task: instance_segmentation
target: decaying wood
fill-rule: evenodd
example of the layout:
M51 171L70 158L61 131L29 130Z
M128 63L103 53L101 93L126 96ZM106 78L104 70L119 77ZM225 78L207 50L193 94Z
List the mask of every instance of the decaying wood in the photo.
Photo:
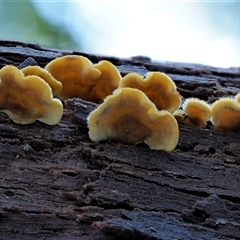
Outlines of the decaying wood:
M55 126L48 126L38 122L25 126L15 124L2 113L0 115L0 239L144 239L240 239L240 133L225 134L208 129L202 130L192 127L180 126L180 138L176 149L171 153L149 150L146 145L130 146L120 144L94 143L89 140L86 117L98 105L78 99L71 99L65 102L63 119ZM131 71L144 74L148 71L163 71L173 79L183 97L198 97L211 102L223 96L232 96L240 91L240 70L236 68L224 69L201 65L177 63L152 62L149 58L137 57L129 59L121 59L112 57L89 55L85 53L47 49L34 44L8 41L0 41L0 67L10 63L17 66L36 62L43 67L54 58L68 54L82 54L95 63L105 58L117 66L123 76Z

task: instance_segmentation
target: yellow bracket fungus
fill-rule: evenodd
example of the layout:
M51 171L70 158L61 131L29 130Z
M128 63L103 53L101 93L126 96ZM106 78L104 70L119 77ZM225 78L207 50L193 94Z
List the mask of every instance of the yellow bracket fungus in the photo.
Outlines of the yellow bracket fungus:
M41 77L44 80L49 84L52 90L54 96L57 96L62 90L62 85L60 81L58 81L54 78L52 76L49 72L42 68L38 66L28 66L20 70L24 73L25 76L29 76L33 75Z
M240 130L240 105L238 101L237 103L237 100L233 98L222 98L213 103L212 108L212 121L214 125L214 129L221 131L239 132Z
M102 73L98 79L95 86L92 89L90 93L89 98L88 100L97 103L101 103L108 95L112 94L114 90L118 88L119 82L121 80L121 76L120 73L116 67L111 63L109 61L103 60L96 64L94 64L94 67L100 71Z
M138 143L145 142L152 149L171 151L176 147L178 140L179 134L177 121L175 119L169 112L164 110L158 111L155 106L143 92L137 89L129 88L120 88L115 90L113 94L107 97L101 105L91 113L88 118L89 136L92 141L98 142L104 140L108 140L110 141L133 145Z
M204 128L206 126L206 122L211 119L211 107L205 101L197 99L198 98L189 98L184 102L183 106L183 110L178 110L174 113L173 114L179 123L181 123L185 125L195 126L200 128Z
M144 92L148 97L156 106L158 110L166 110L172 113L173 112L178 109L181 104L181 97L176 88L175 84L170 77L163 73L157 72L147 72L146 78L136 73L130 73L123 77L119 84L119 88L126 87L135 88L140 90Z
M63 108L61 101L57 99L53 99L51 89L49 85L45 81L39 77L35 76L30 76L24 77L24 73L13 66L4 66L0 71L0 111L6 113L9 117L12 120L16 123L23 124L28 124L33 123L36 119L44 123L51 125L57 124L60 120L62 116Z
M78 97L84 100L88 100L91 90L96 84L98 79L101 75L101 71L93 66L92 62L85 57L81 56L73 55L68 55L66 56L57 58L48 63L45 68L54 78L61 82L63 87L61 93L56 96L63 100L71 98Z

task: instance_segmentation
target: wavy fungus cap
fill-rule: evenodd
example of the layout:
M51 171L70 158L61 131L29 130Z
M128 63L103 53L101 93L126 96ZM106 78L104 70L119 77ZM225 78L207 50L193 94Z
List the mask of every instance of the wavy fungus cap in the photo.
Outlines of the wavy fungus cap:
M181 103L181 96L176 89L176 86L172 79L165 74L160 72L147 72L146 78L136 73L130 73L123 77L119 84L119 88L126 87L135 88L140 90L144 92L147 96L156 106L158 110L166 110L172 113L180 107Z
M239 132L240 130L240 104L235 100L237 99L229 98L222 98L213 103L212 108L212 122L215 126L214 125L214 129L221 131L228 131Z
M176 147L178 140L179 134L177 121L175 119L168 111L158 111L155 106L141 90L129 88L121 88L114 91L113 95L108 96L101 105L91 113L88 118L89 136L92 141L98 142L103 140L107 140L132 145L139 143L144 142L152 149L171 151Z
M35 76L30 76L24 77L24 73L13 66L4 66L0 71L0 111L6 113L9 117L12 120L16 123L23 124L28 124L33 123L36 119L46 124L51 125L57 124L60 120L62 116L63 110L62 102L58 99L53 99L51 89L49 85L45 81L39 77Z
M60 99L65 100L71 98L78 97L84 100L89 100L89 95L92 88L96 85L97 81L101 74L99 70L93 66L92 62L85 57L76 55L68 55L61 57L57 58L48 63L45 68L54 78L61 82L63 87L61 92L57 95Z
M96 64L94 64L94 67L99 70L101 74L97 81L95 85L92 89L89 96L89 101L91 101L97 103L102 103L105 98L109 95L113 93L114 90L118 88L119 81L121 80L121 76L119 71L118 70L111 62L104 60Z
M25 76L29 76L34 75L40 77L47 82L50 86L52 90L53 95L56 96L62 91L62 86L61 82L57 80L46 70L38 66L28 66L20 70L24 73Z

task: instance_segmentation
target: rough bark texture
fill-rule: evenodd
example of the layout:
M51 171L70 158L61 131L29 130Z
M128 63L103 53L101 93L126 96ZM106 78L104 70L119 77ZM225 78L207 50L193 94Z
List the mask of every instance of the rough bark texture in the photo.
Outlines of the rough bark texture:
M175 150L171 153L149 150L146 145L132 146L104 143L97 144L89 141L86 117L97 105L77 99L71 99L66 101L63 118L57 126L48 126L38 122L25 126L15 124L2 113L0 115L0 239L144 239L240 239L240 134L236 133L228 134L216 132L209 129L202 130L181 125L179 142ZM183 97L198 97L211 102L222 96L231 96L240 91L240 68L223 69L200 65L164 62L153 62L144 56L127 59L90 55L86 53L46 49L34 44L9 41L0 41L0 67L9 64L20 66L37 63L43 67L54 58L68 54L77 54L86 56L94 63L105 58L116 65L123 75L133 71L144 75L147 71L164 71L175 81L179 91Z

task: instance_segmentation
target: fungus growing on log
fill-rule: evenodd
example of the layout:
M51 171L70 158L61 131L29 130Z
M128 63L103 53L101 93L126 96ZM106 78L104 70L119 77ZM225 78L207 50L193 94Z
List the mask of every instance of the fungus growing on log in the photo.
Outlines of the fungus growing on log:
M214 125L214 129L220 131L240 132L240 105L238 101L236 99L232 98L222 98L213 103L212 108L212 121Z
M158 111L155 106L143 92L137 89L129 88L120 88L115 90L113 94L107 97L101 105L91 113L88 118L89 136L92 141L99 142L103 140L108 140L114 142L118 142L133 145L144 142L152 149L171 151L176 147L178 140L179 134L177 121L175 119L169 112L164 110Z
M176 89L176 86L172 79L165 74L160 72L147 72L146 78L136 73L130 73L123 77L119 84L119 88L126 87L135 88L140 90L144 92L147 96L156 106L158 110L166 110L172 113L173 112L178 109L181 104L181 96Z
M6 113L9 117L12 120L16 123L23 124L28 124L33 123L36 119L46 124L51 125L57 124L60 120L62 116L63 110L62 102L58 99L53 99L52 92L50 87L42 78L35 76L30 76L24 77L24 73L13 66L4 66L0 71L0 111Z
M173 113L173 114L179 123L186 125L199 127L200 128L204 128L206 125L207 121L211 119L211 107L205 101L197 99L198 98L189 98L184 102L183 106L183 110L180 110L180 109Z
M119 71L118 70L111 62L104 60L96 64L94 64L94 67L100 71L101 73L100 77L98 78L96 83L94 87L92 89L90 93L89 98L88 100L97 103L102 103L105 98L109 95L113 93L114 90L118 88L119 82L121 80L121 76Z
M56 96L62 91L62 83L54 78L49 72L42 68L38 66L28 66L20 70L24 73L25 76L29 76L34 75L40 77L49 84L52 90L53 95Z
M65 100L71 98L78 97L84 100L89 100L89 95L92 89L96 84L98 79L101 75L101 71L94 67L91 61L85 57L81 56L73 55L69 55L57 58L48 63L45 68L54 78L61 82L63 87L61 93L57 95L60 99Z

